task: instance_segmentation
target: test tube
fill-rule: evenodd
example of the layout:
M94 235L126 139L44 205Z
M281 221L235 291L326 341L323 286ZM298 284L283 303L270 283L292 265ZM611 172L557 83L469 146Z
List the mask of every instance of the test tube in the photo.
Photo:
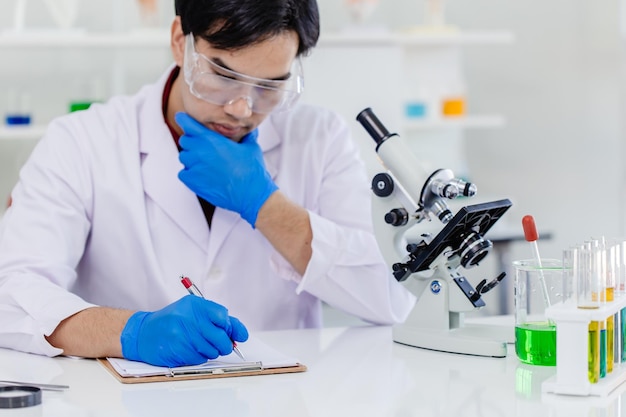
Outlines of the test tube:
M599 259L600 293L600 301L601 305L614 301L614 285L610 270L610 258L611 252L604 237L592 240L593 246L598 252ZM612 372L613 368L614 342L613 338L614 324L613 315L600 322L600 378L604 378L608 374Z
M613 315L609 316L611 317L607 317L606 324L606 363L607 373L611 373L613 371L615 359L615 320Z
M599 250L594 242L588 241L581 245L577 251L577 265L578 269L576 275L577 307L583 309L596 309L600 307L601 288L600 284L601 270L601 258ZM600 380L601 346L601 325L599 321L591 321L588 326L588 378L591 383L596 383Z
M626 294L626 240L622 238L616 240L617 257L616 261L619 266L616 281L616 292L621 295L622 294Z
M615 292L616 296L622 296L625 294L626 272L626 241L622 238L615 238L612 242L613 253L611 271L613 274L615 282ZM623 308L615 314L615 362L626 362L626 308Z
M626 292L626 241L623 239L619 239L617 243L617 262L619 266L619 270L617 275L616 284L617 293L623 296ZM621 355L620 362L626 362L626 307L620 310L619 314L619 345L621 349L619 351Z
M576 302L576 278L578 271L578 247L572 245L570 248L563 250L562 256L563 274L563 302L569 305L573 303L574 306Z
M623 352L623 345L624 341L623 336L623 331L624 327L623 325L621 311L614 314L614 362L618 364L622 362Z
M612 286L614 290L613 289L614 296L620 293L618 288L620 277L620 241L612 240L607 243L607 272L609 275L607 278L607 286ZM610 300L613 301L614 297Z
M600 283L601 269L600 262L601 264L600 251L596 248L592 247L592 242L586 242L577 249L577 258L576 291L577 307L581 309L596 309L600 307L600 299L601 287Z
M606 242L601 249L603 254L602 258L603 266L602 272L604 277L605 296L603 300L607 303L614 302L616 282L616 275L618 272L618 267L616 263L617 251L615 245L611 242Z
M626 307L621 309L619 313L620 319L619 318L620 324L620 344L622 356L621 361L622 363L626 362Z
M599 377L602 378L606 377L607 373L607 338L606 321L599 321L599 339L600 337L599 346Z
M626 274L626 241L622 238L616 238L611 241L613 251L612 258L611 271L614 277L615 291L615 295L619 297L624 296L625 292ZM626 362L626 308L623 308L614 315L615 327L615 363Z
M593 321L589 323L588 330L588 378L591 383L597 383L600 378L600 346L599 321Z
M612 245L608 243L604 237L592 240L592 246L598 253L598 263L599 261L598 271L600 279L600 305L613 302L615 282L612 267L613 258L615 253L612 249ZM604 320L600 322L600 377L602 378L613 371L614 345L614 318L612 314Z
M611 240L607 242L606 253L606 284L607 288L606 295L606 303L613 303L615 295L621 267L621 257L620 253L621 247L621 241ZM612 373L614 363L620 363L623 349L622 348L623 341L621 332L622 328L621 319L621 314L617 313L607 318L607 369L608 373Z

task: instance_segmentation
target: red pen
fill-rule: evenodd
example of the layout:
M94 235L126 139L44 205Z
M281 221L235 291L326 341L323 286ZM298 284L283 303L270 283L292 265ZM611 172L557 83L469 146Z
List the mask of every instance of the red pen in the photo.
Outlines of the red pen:
M204 298L203 294L200 291L191 280L190 278L181 275L181 282L190 294L196 296ZM247 361L246 360L241 352L237 346L236 342L232 340L233 346L233 350L243 361Z

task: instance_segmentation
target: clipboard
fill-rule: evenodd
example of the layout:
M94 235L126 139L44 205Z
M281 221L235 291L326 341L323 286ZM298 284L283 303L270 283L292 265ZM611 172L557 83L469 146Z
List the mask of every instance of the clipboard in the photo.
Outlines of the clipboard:
M180 374L173 373L166 375L136 376L122 376L117 372L106 358L99 358L98 361L120 382L126 384L157 382L168 382L185 380L206 379L246 376L266 375L305 372L308 368L300 363L288 367L268 368L257 367L249 368L247 365L242 368L230 367L220 368L204 371L182 373Z
M248 361L244 362L235 354L221 357L217 360L194 366L187 366L172 368L155 366L143 363L117 358L101 358L97 360L119 381L126 384L153 382L161 382L181 380L218 378L242 376L248 376L304 372L308 368L296 359L287 356L251 336L246 342L240 345L245 352Z

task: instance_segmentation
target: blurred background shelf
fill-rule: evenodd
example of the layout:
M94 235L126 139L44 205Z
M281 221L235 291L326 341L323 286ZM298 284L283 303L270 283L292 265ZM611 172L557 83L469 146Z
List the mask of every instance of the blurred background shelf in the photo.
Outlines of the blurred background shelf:
M444 128L501 128L505 126L506 122L505 118L500 115L470 115L466 116L441 118L433 120L425 119L405 119L403 126L406 131L431 129Z
M34 30L28 30L20 32L8 31L0 32L0 47L59 47L63 48L82 47L163 47L169 46L169 31L164 29L146 30L139 30L127 32L92 32L77 29L69 31L49 30L40 31ZM319 41L319 46L357 46L390 45L409 47L414 46L453 46L503 44L512 44L515 39L513 32L501 31L462 31L440 32L423 31L414 33L392 32L345 31L332 33L322 34Z
M49 30L45 31L0 32L0 47L21 47L44 48L56 47L61 48L92 47L122 48L137 47L169 47L170 39L170 34L168 30L162 29L158 30L141 30L126 32L92 33L80 30L62 31Z
M319 41L319 46L353 46L392 45L408 47L413 46L455 46L501 44L512 44L515 40L514 33L507 31L439 31L423 29L409 32L375 31L345 30L347 31L322 34Z
M34 125L30 126L13 126L15 127L0 126L0 140L12 140L25 139L23 140L33 139L37 140L41 138L44 134L47 127L46 125Z

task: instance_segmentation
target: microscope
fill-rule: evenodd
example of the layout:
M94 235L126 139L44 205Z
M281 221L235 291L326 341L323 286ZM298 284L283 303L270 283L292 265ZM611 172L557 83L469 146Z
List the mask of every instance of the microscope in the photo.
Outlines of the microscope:
M504 272L489 282L485 278L475 288L461 272L461 268L475 268L488 254L494 245L483 236L511 206L510 200L506 199L462 207L454 216L446 201L461 197L472 197L476 192L476 185L457 178L450 169L439 169L429 173L423 169L412 151L399 135L388 131L368 107L357 115L357 120L375 141L377 154L386 171L375 175L372 180L374 229L383 257L392 268L395 279L403 283L417 298L417 303L405 322L394 326L392 332L394 341L411 346L446 352L493 357L506 357L506 342L512 342L513 327L464 323L464 313L485 307L483 295L498 285L505 276Z

